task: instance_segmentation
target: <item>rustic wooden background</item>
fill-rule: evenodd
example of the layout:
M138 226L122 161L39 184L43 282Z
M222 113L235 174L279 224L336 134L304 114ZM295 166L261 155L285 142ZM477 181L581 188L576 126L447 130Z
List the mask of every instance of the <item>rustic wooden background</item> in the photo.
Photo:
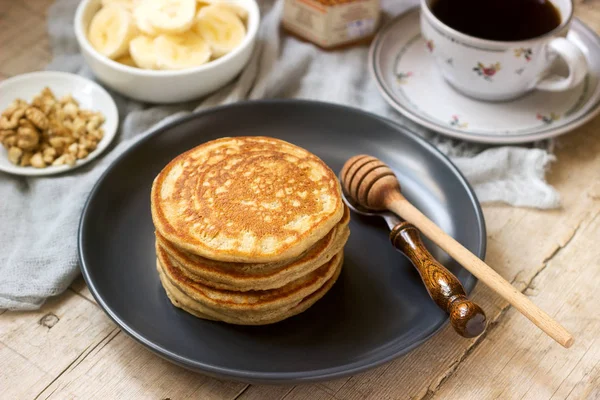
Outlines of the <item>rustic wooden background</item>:
M600 117L557 141L556 161L552 166L548 179L561 193L563 205L560 210L542 211L487 204L484 209L488 230L488 250L486 261L571 331L576 337L575 345L567 351L552 341L483 285L476 287L474 298L486 311L491 323L484 336L472 340L460 339L449 326L425 344L404 357L357 376L317 384L293 386L258 386L212 379L177 367L155 356L118 329L95 303L82 280L78 280L62 295L49 301L37 312L0 312L0 399L52 398L149 399L316 399L600 399L600 230ZM0 79L43 68L51 57L46 31L46 12L52 0L0 0ZM577 15L596 30L600 31L600 0L577 0Z

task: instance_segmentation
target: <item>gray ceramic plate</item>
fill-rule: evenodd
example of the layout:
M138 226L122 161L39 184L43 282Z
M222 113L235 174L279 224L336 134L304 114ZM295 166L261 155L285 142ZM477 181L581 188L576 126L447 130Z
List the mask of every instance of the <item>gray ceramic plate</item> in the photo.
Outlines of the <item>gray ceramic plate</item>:
M484 257L486 241L484 219L475 195L453 164L427 142L391 122L355 109L330 104L302 101L259 101L220 107L186 117L155 130L117 159L96 184L83 211L78 240L83 275L97 302L124 331L159 355L182 366L214 376L248 382L293 383L337 378L359 372L406 353L428 339L445 325L448 317L433 304L413 267L389 244L387 227L382 221L352 215L350 238L345 250L345 264L338 282L326 296L305 313L273 325L258 327L243 327L198 319L172 306L160 284L155 268L154 235L150 212L150 191L153 179L173 157L201 143L224 136L257 135L273 136L292 142L317 154L337 173L345 160L356 154L367 153L380 158L396 172L402 182L405 195L426 214L479 257ZM476 279L428 242L433 254L458 276L468 292L474 287Z

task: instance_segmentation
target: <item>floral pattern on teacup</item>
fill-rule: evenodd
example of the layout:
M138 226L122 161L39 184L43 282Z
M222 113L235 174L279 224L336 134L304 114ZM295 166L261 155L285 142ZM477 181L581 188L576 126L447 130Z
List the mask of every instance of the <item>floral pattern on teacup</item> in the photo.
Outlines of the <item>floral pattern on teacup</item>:
M517 48L519 49L514 49L514 53L515 57L519 58L523 56L524 58L527 62L531 61L532 55L532 49L530 48Z
M435 46L433 40L426 40L426 46L429 51L429 52L433 52Z
M468 123L464 122L461 122L459 117L456 115L452 115L449 125L453 127L464 129L468 127Z
M405 84L407 81L407 79L413 75L412 72L400 72L396 74L396 79L397 83L401 84Z
M501 69L501 63L497 62L486 67L483 63L479 62L478 62L477 66L473 68L473 72L474 70L478 75L483 77L485 80L492 81L492 77Z
M553 112L552 112L548 115L544 115L540 113L537 113L536 115L536 119L540 120L546 124L548 124L548 125L559 119L561 117Z

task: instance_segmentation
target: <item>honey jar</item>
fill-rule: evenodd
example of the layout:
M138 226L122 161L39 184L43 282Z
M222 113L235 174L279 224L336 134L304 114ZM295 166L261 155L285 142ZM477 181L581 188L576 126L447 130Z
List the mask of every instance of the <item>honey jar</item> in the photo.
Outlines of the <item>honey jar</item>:
M289 32L306 40L310 41L323 48L330 49L367 41L374 35L380 19L380 0L285 0L282 21L283 27Z

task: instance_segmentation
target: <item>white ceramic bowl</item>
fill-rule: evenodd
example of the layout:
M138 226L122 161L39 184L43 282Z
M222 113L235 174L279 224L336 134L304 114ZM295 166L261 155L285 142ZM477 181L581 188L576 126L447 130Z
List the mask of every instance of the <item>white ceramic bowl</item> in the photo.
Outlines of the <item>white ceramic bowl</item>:
M0 171L18 175L33 176L51 175L66 172L89 162L98 156L105 150L116 135L119 120L117 108L112 98L104 88L94 82L77 75L62 72L44 71L20 75L0 82L0 111L5 110L14 99L19 98L29 102L47 86L51 89L57 98L70 94L79 102L81 108L100 112L105 116L105 121L102 126L105 135L98 144L97 148L85 158L77 161L74 166L63 165L59 166L51 166L39 169L30 166L26 167L17 166L9 162L6 149L0 145Z
M253 51L260 20L260 13L255 0L236 0L236 3L248 10L247 33L242 43L233 51L218 59L201 66L178 71L146 70L128 66L118 63L104 56L94 49L87 38L88 26L93 16L101 6L101 0L83 0L79 5L75 15L74 26L75 34L85 60L99 80L112 89L128 97L142 101L156 103L172 103L186 101L198 98L211 92L223 86L233 79L246 65Z

